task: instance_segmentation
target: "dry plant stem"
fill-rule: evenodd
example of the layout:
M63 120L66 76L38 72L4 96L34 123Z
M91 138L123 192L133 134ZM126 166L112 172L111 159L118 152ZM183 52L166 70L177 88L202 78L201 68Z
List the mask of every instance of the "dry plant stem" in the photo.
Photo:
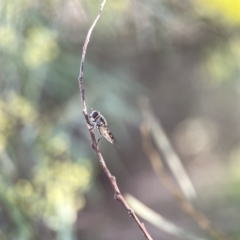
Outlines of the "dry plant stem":
M145 97L141 97L139 100L140 108L141 106L143 116L146 121L151 127L151 134L156 144L156 145L163 155L165 159L168 166L186 198L190 200L196 199L196 192L190 178L189 178L188 174L183 165L179 157L175 151L161 124L161 122L157 120L154 116L150 103L149 99Z
M149 127L151 127L144 123L141 126L141 132L143 149L149 159L153 169L164 186L173 196L179 204L183 212L192 218L198 223L199 227L207 232L216 239L220 240L224 240L229 239L225 235L215 228L207 217L193 206L186 198L183 193L179 190L165 171L159 154L152 145L149 131Z
M107 167L100 151L97 144L94 133L94 130L89 121L88 117L87 108L85 100L84 90L83 83L83 76L84 62L86 54L86 52L90 38L92 32L100 16L106 1L107 0L104 0L100 6L97 16L94 21L88 32L83 48L82 56L80 64L80 70L78 79L80 92L83 111L83 114L91 137L92 143L91 145L93 149L96 153L101 165L111 184L115 192L114 197L117 200L125 207L129 214L135 221L143 233L147 240L152 240L143 223L140 222L140 221L134 212L125 200L120 191L117 184L116 179L110 172Z
M150 223L165 232L175 237L177 237L177 239L190 240L207 240L207 238L200 237L196 236L193 234L188 232L166 219L158 213L149 208L137 199L133 197L133 196L129 194L125 194L124 196L128 203L130 204L137 214Z

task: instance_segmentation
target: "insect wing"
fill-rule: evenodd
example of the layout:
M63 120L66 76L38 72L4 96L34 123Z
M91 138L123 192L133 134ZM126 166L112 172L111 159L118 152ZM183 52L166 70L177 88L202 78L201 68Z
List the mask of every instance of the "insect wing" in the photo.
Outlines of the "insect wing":
M99 130L102 136L104 136L110 143L114 143L114 138L110 131L107 127L103 126L99 126Z
M119 148L120 146L115 138L108 128L105 126L101 126L100 125L99 130L102 136L104 136L109 142L113 144L114 143L116 143L118 146Z

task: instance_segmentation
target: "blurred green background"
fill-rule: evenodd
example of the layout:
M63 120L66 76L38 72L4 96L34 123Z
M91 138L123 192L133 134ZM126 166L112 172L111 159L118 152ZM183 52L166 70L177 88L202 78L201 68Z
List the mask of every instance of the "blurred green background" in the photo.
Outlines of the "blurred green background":
M240 240L240 67L240 0L179 0L108 0L101 17L93 32L85 60L84 83L87 105L100 111L105 117L121 148L102 140L99 145L110 171L116 176L122 192L132 194L147 205L187 231L203 236L207 236L191 219L185 216L171 196L161 185L142 150L139 127L142 119L138 103L140 96L148 96L157 115L183 162L197 192L196 204L219 229ZM35 239L80 240L144 239L138 228L119 203L113 200L113 192L90 145L90 138L83 119L77 78L83 44L88 30L98 10L101 1L67 0L1 0L0 5L0 240L30 240ZM169 236L146 222L144 223L154 239L173 239Z

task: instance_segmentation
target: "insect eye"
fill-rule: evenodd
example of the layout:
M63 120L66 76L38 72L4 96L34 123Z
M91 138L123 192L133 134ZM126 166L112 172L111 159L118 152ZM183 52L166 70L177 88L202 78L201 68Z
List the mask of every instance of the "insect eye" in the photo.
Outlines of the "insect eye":
M93 118L96 118L98 116L98 112L96 111L95 111L91 114Z

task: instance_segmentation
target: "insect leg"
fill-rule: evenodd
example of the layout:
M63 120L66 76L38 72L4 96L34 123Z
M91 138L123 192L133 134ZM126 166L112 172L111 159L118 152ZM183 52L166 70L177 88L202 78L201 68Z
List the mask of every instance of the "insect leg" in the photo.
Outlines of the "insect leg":
M93 123L90 122L91 127L92 126L90 129L91 131L94 127L94 129L97 129L97 124L98 126L97 122Z
M97 139L97 143L98 143L103 136L102 136Z
M98 127L99 123L97 122L94 123L94 128L99 130Z
M96 127L100 135L100 136L97 140L97 144L103 136L101 131L100 130L99 125L96 124Z

